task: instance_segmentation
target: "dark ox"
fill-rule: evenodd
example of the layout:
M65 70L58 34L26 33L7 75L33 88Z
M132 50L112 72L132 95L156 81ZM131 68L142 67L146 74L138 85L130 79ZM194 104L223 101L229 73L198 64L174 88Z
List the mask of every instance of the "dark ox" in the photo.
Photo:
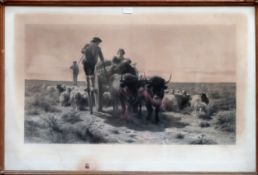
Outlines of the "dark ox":
M120 84L120 100L122 108L122 115L126 118L128 118L128 114L131 112L135 112L135 109L137 109L138 101L138 90L140 86L138 78L136 75L130 73L126 73L121 77Z
M171 78L171 74L170 77L168 81L167 82L162 78L158 76L155 76L146 81L146 85L143 87L139 88L138 93L138 98L142 100L141 101L145 103L147 110L147 120L150 120L152 116L153 111L153 107L155 111L155 123L159 123L159 114L162 102L163 96L164 98L164 93L167 88L167 84L170 80ZM141 103L139 111L139 112L141 116Z
M112 99L113 108L113 112L115 115L118 111L119 106L121 101L124 101L122 97L121 96L121 89L120 85L121 83L120 81L123 74L131 74L135 76L137 75L137 71L135 67L133 67L129 61L126 61L116 65L113 65L110 61L108 62L106 61L103 65L103 63L98 65L97 70L98 74L99 74L98 78L101 85L101 86L98 87L100 88L102 92L99 96L99 109L97 110L101 111L102 109L102 104L104 92L103 87L103 85L107 84L108 86L108 91L110 92ZM104 67L106 67L106 71L103 71Z

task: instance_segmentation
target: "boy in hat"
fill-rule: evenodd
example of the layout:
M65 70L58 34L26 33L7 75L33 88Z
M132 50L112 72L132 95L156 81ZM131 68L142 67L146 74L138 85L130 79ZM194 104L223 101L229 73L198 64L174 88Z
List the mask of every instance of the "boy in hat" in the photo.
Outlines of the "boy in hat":
M122 63L125 59L124 57L125 53L124 49L120 48L119 48L117 52L117 55L113 57L112 63L114 64L118 64Z

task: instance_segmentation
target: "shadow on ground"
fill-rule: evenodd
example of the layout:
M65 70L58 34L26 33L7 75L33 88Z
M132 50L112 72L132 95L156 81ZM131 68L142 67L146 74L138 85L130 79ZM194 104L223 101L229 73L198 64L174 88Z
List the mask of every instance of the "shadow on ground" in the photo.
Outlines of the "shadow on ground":
M186 123L181 121L181 117L175 117L174 115L170 114L165 114L161 112L159 115L160 115L160 121L157 125L153 120L154 120L154 115L151 120L146 120L146 115L147 115L146 111L143 111L141 116L140 116L136 114L132 115L127 119L123 118L121 114L113 115L113 113L112 109L104 109L103 112L97 112L93 114L103 119L105 123L111 125L115 127L124 127L138 131L144 131L161 132L165 130L167 128L183 128L189 125L189 123Z

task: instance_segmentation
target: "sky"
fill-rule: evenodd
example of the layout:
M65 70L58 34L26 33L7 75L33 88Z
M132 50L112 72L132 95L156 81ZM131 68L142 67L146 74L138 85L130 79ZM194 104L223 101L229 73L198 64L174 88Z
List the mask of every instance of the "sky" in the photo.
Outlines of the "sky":
M103 41L100 46L104 55L105 59L111 59L116 53L119 47L125 49L126 56L136 63L138 69L147 75L159 75L167 79L171 73L173 82L236 82L237 48L237 43L236 26L231 23L220 23L217 18L215 23L211 23L202 15L203 20L197 18L201 16L192 17L188 15L183 16L170 14L156 15L151 14L139 15L126 15L128 16L114 15L92 14L91 15L71 16L67 21L67 16L63 15L55 16L39 15L36 17L46 20L43 22L26 22L25 29L25 69L26 79L63 80L71 80L72 74L69 68L74 60L79 60L81 56L81 48L95 36L100 37ZM85 80L85 75L80 64L80 69L79 80ZM181 20L181 22L175 22L175 20ZM30 15L28 18L34 19Z

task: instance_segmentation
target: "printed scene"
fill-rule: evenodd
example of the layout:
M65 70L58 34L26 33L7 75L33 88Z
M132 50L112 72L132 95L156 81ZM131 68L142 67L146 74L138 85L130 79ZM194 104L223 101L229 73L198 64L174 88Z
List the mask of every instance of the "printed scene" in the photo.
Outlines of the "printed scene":
M236 65L237 59L234 25L223 25L169 24L169 15L159 17L159 24L156 18L152 19L150 13L147 20L145 15L129 15L122 18L118 15L104 16L97 14L82 24L30 24L26 26L25 35L26 40L25 53L25 90L24 139L25 143L67 143L90 144L206 144L235 144L236 140ZM135 18L136 22L132 23ZM56 20L53 16L52 20Z

